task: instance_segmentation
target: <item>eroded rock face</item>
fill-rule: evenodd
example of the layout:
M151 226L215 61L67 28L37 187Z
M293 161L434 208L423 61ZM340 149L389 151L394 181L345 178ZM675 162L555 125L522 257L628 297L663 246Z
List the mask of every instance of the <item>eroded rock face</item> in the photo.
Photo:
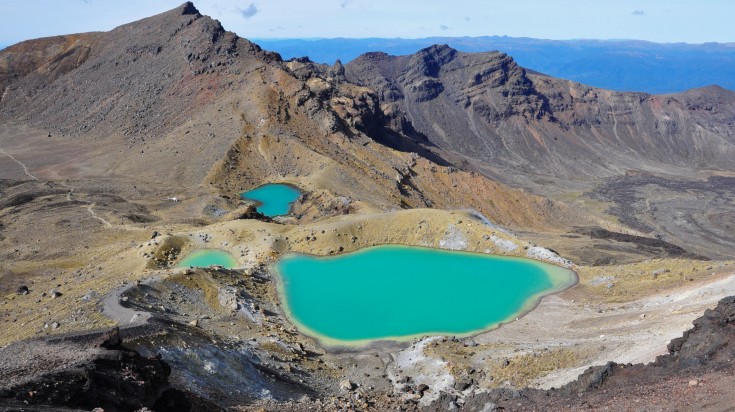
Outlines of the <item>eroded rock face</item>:
M107 332L18 342L0 350L0 405L39 405L91 409L100 407L107 411L122 411L135 410L145 407L152 408L158 402L161 410L167 410L165 404L177 405L192 404L191 400L181 401L191 397L170 387L168 379L172 369L159 357L144 357L122 346L119 330L115 329Z
M642 93L622 93L599 89L534 73L521 67L509 56L501 52L463 53L446 46L435 45L408 56L391 56L384 53L366 53L344 66L347 80L374 89L385 112L404 114L418 133L425 135L429 141L443 148L453 150L482 162L513 169L520 176L506 175L506 179L521 183L521 176L528 172L553 173L574 181L591 177L606 177L620 173L621 168L630 167L631 161L644 169L652 161L695 168L705 163L733 167L731 157L735 152L735 133L731 120L734 112L733 93L717 87L699 89L671 96L653 96ZM692 136L697 136L699 144L692 144Z
M671 354L660 359L656 363L672 364L676 367L683 368L705 365L713 363L731 362L735 357L735 296L723 299L715 309L707 310L704 315L693 322L694 327L684 333L683 337L672 340L667 347Z

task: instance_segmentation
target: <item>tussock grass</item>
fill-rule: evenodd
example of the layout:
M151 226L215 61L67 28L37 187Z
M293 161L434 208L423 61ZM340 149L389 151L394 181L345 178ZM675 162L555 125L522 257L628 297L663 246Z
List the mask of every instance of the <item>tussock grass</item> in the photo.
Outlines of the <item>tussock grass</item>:
M709 280L735 271L735 261L719 262L679 259L654 259L630 264L607 266L583 266L576 269L580 279L579 284L572 289L566 292L571 297L582 302L611 303L621 303L630 302L654 294L687 286L694 282Z

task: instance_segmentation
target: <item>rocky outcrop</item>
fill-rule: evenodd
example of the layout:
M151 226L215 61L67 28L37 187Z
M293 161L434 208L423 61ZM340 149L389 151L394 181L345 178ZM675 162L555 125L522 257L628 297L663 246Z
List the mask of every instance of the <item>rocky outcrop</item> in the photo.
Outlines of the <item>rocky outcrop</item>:
M670 354L656 360L656 364L661 364L673 368L685 368L721 363L728 363L735 359L735 295L722 300L715 309L707 310L704 315L693 322L694 327L684 333L682 337L672 340L668 346Z
M122 340L118 329L105 332L19 342L0 350L0 405L43 405L48 406L92 409L98 407L108 411L130 411L158 405L160 410L169 410L166 405L183 405L197 403L194 397L170 387L167 379L171 372L169 366L158 357L147 358L122 346Z

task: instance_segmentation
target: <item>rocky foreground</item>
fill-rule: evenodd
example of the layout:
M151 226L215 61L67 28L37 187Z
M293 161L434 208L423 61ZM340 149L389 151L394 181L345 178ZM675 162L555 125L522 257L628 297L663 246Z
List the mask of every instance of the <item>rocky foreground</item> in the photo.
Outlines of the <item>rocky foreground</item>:
M419 406L418 402L431 387L407 379L399 393L359 387L348 380L341 382L341 393L327 397L304 393L298 402L255 401L245 405L229 405L229 410L256 411L361 410L365 411L402 410L448 411L455 410L480 411L508 410L521 411L558 410L644 410L648 411L693 410L716 411L728 410L735 402L735 395L732 391L735 379L735 296L722 299L715 309L706 311L683 336L670 342L668 352L649 365L611 363L588 369L577 380L557 389L544 390L505 388L477 392L462 399L442 392L433 403ZM125 411L153 409L159 411L215 411L223 409L222 405L207 401L168 381L172 368L158 356L145 357L127 347L116 328L110 332L63 336L20 342L0 350L0 371L5 378L0 385L0 405L7 410L42 410L46 407L55 409L88 410L99 407L107 411ZM144 332L139 329L122 333L132 337ZM168 328L173 326L158 324L144 328ZM255 373L267 374L268 368Z
M1 350L0 373L3 377L3 383L0 389L0 407L4 410L39 410L68 408L72 410L91 410L98 407L110 411L129 411L150 408L159 411L192 410L218 410L218 408L188 392L175 389L169 384L170 366L162 360L160 356L144 357L137 352L123 346L120 330L116 328L105 332L60 336L50 339L31 340L8 346Z

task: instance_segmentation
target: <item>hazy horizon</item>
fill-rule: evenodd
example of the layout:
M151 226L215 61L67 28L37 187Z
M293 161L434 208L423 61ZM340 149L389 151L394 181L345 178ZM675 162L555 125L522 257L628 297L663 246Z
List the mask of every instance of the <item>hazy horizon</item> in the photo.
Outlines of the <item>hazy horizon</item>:
M460 0L450 3L431 0L423 2L420 7L388 0L317 0L308 4L291 0L272 0L268 2L227 0L202 0L193 2L201 13L220 20L225 28L249 39L326 39L341 38L360 39L381 38L419 39L433 37L469 37L502 36L554 40L636 40L660 43L735 43L735 28L729 18L735 13L735 3L723 0L706 0L693 5L685 0L675 0L663 4L632 0L590 2L586 0L560 0L553 3L535 0L523 4L474 0ZM3 3L0 8L8 23L0 27L0 48L33 38L92 31L108 31L118 26L172 9L182 4L182 0L154 0L143 3L138 0L120 0L113 2L98 0L29 0L21 3Z
M245 37L249 40L254 41L260 40L269 41L309 41L332 40L406 40L443 39L479 38L490 37L516 39L527 39L548 41L561 42L581 42L585 41L594 42L641 42L666 45L667 44L685 44L694 46L707 44L728 45L735 45L735 41L718 42L716 41L698 42L661 42L632 38L571 38L555 39L539 37L517 36L491 34L489 35L467 36L459 36L442 35L418 37L378 37L374 36L362 37L265 37Z
M641 42L664 45L672 45L683 44L695 46L710 44L735 47L735 41L727 42L706 42L700 43L678 42L658 42L632 38L628 39L624 38L614 39L584 38L556 39L522 36L492 35L487 35L483 36L434 36L418 37L414 38L410 37L305 37L301 38L297 37L244 37L253 42L264 41L272 42L283 41L311 41L334 40L407 40L446 39L460 39L465 38L472 39L488 37L493 38L525 39L560 42L608 42L612 43L619 42ZM4 43L0 42L0 50L18 43L37 38L30 38L14 43ZM75 34L73 33L64 33L67 34Z

